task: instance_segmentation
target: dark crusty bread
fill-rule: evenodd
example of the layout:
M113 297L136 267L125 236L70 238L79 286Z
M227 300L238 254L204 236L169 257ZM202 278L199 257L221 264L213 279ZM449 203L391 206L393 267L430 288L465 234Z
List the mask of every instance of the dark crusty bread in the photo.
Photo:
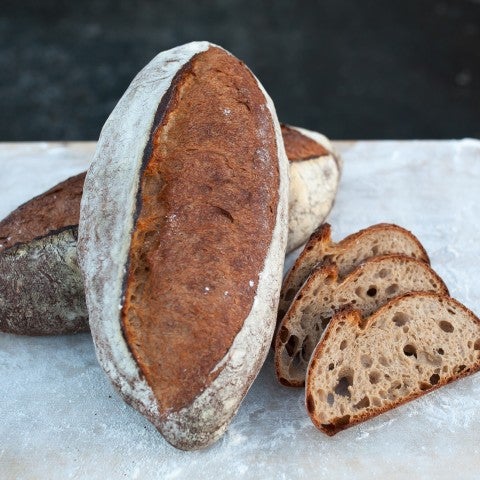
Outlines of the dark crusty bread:
M83 280L77 263L76 242L81 198L86 171L58 184L45 193L34 198L19 207L0 223L0 331L28 335L53 335L89 331L88 317L83 288ZM339 157L332 153L330 142L321 134L296 127L284 126L282 128L282 135L290 165L290 175L292 179L289 195L289 233L287 245L297 244L299 231L310 233L327 214L334 199L340 172ZM300 244L305 240L303 232ZM63 232L67 228L71 234ZM66 265L61 265L64 257Z
M263 363L273 335L288 229L288 163L273 103L246 65L222 49L207 42L195 42L161 53L138 74L106 122L85 181L80 218L78 252L83 273L92 334L100 363L125 400L146 416L172 445L187 450L205 447L222 436Z
M311 355L324 330L335 312L347 305L353 305L360 310L363 315L369 315L391 298L410 291L432 291L442 294L448 294L448 290L439 276L424 262L405 255L387 255L370 258L345 277L340 277L337 265L320 266L312 273L299 291L282 321L275 339L275 363L277 377L282 384L295 387L304 386L306 370Z
M331 226L325 222L312 235L294 264L286 276L283 283L280 298L278 317L278 322L282 319L296 294L316 265L327 264L336 264L340 278L345 276L366 259L377 255L394 254L408 255L428 263L429 259L425 250L416 237L409 231L396 225L383 223L371 226L348 236L338 243L331 242Z
M313 423L326 434L333 435L339 431L373 417L480 369L480 321L472 312L455 300L447 296L424 293L410 293L392 300L369 317L363 318L359 311L353 310L338 313L331 321L313 354L308 369L306 387L306 406Z
M333 152L333 148L330 142L324 135L298 127L282 125L282 135L284 140L286 152L290 162L289 213L289 228L287 248L287 252L294 250L304 243L312 233L325 219L332 208L338 187L342 167L340 157Z
M81 273L78 265L76 247L80 202L85 174L81 174L60 183L51 189L25 203L0 222L0 331L18 334L38 335L72 333L88 330L88 319Z

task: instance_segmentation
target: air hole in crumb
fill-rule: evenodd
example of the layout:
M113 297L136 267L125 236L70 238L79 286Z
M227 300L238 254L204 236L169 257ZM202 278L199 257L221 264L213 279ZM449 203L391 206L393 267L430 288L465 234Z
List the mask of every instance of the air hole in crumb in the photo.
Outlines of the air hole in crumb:
M474 344L474 350L480 350L480 339L477 339Z
M439 325L441 329L442 330L447 333L450 333L454 331L454 329L453 325L449 322L445 320L441 320L443 321L440 321Z
M382 403L380 398L376 397L372 397L372 404L377 407L381 406Z
M374 245L371 250L374 257L375 256L378 254L379 249L378 245Z
M403 332L406 333L408 333L409 329L409 328L406 324L403 328Z
M331 393L330 392L327 396L327 401L328 405L332 406L334 403L334 395Z
M384 278L387 277L390 272L388 269L383 268L379 271L378 275L380 278Z
M376 296L377 292L377 291L376 287L372 286L366 292L368 296L372 297Z
M334 363L330 363L328 367L329 372L330 371L334 369Z
M424 382L419 382L419 386L420 390L424 391L430 389L431 387L432 386L428 383Z
M301 300L303 297L303 293L302 295L301 293L297 295L296 300Z
M438 374L432 374L429 380L431 385L435 385L439 383L440 378Z
M413 356L416 358L417 358L417 354L416 347L410 344L406 344L403 349L403 353L407 356Z
M447 373L448 371L448 366L446 365L442 368L442 372Z
M467 348L472 348L472 343L473 342L469 341L467 343Z
M453 315L456 315L456 312L455 311L451 309L447 309L448 312Z
M313 413L315 408L315 406L313 398L309 393L306 398L306 404L307 410L311 413Z
M444 353L445 353L443 348L439 348L437 351L440 355L444 355Z
M289 330L284 326L280 327L279 336L281 342L284 343L287 341L289 334Z
M285 295L285 300L290 301L293 299L296 293L296 290L293 288L289 288L291 289L288 289Z
M367 355L361 355L361 358L360 358L362 366L365 368L369 368L372 366L373 362L371 357Z
M343 374L339 379L338 382L334 390L334 392L338 395L350 398L351 396L350 392L348 388L349 387L353 385L353 374L350 372Z
M386 290L385 290L387 295L394 295L398 292L399 288L399 285L395 283L386 288Z
M380 356L379 358L379 362L382 366L386 366L385 367L389 365L389 363L387 359L383 356Z
M396 312L392 319L396 326L400 327L405 325L410 319L410 317L406 314L402 312Z
M358 287L355 289L355 293L358 297L362 298L363 296L363 291L362 287Z
M369 380L371 384L376 384L379 382L381 374L377 371L374 371L369 374Z
M350 419L350 415L346 415L339 418L335 421L335 425L337 428L342 427L349 424Z
M347 341L345 340L343 340L340 344L340 350L344 350L345 349L347 345Z
M355 409L359 409L366 408L370 406L370 401L368 397L366 396L365 396L357 403L354 406Z
M299 342L299 338L295 335L291 335L288 341L285 345L285 349L286 349L289 356L292 356L297 350Z
M382 399L386 399L387 397L387 393L383 390L379 390L379 392L378 392Z
M460 365L455 368L455 372L454 373L456 374L460 373L466 369L466 365Z
M313 292L313 296L317 297L316 296L318 295L320 288L316 288Z

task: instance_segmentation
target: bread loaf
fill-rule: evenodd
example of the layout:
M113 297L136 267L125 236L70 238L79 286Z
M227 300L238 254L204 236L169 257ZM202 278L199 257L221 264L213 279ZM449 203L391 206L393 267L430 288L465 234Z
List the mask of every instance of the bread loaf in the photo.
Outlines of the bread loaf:
M83 188L84 174L66 180L21 206L0 222L0 331L18 334L38 335L72 333L88 330L88 321L82 277L78 264L76 247L80 201Z
M365 259L379 255L392 254L404 254L428 263L429 259L425 250L416 237L409 231L396 225L383 223L371 226L348 236L338 243L331 241L331 226L325 222L312 235L292 267L286 276L281 289L278 318L278 323L283 318L295 296L316 265L329 264L335 264L338 270L339 277L344 277L360 264Z
M0 331L29 335L50 335L88 331L88 317L83 290L83 282L77 262L76 242L81 197L86 171L57 185L44 194L34 198L16 210L0 223L0 270ZM284 125L281 130L290 165L291 186L289 196L289 232L287 245L292 249L299 243L305 241L304 234L309 235L320 219L324 218L333 202L339 177L338 157L331 154L331 145L323 135L295 127L288 127ZM47 249L40 240L35 240L35 246L29 243L38 236L45 237ZM71 234L62 233L67 227ZM15 244L16 248L8 251Z
M433 291L445 295L449 293L442 280L426 263L405 255L385 255L368 259L347 276L342 278L336 265L320 266L312 273L297 294L281 323L275 339L275 364L277 377L281 383L288 386L299 387L304 385L306 370L311 354L334 313L347 305L351 305L360 310L363 315L368 315L392 298L410 291Z
M290 163L289 216L289 229L287 251L292 251L305 243L314 230L324 221L332 208L337 191L341 173L341 164L340 157L334 153L331 143L325 136L319 133L297 127L282 125L282 133L288 158Z
M153 59L135 78L104 125L92 164L87 174L81 207L78 251L84 278L91 329L99 362L124 399L152 421L169 443L181 449L203 448L222 436L264 361L273 335L288 229L288 164L273 104L263 88L244 64L222 49L206 42L195 42L164 52Z
M313 423L326 434L333 435L339 431L380 414L480 369L480 321L472 312L455 300L446 296L429 293L410 293L390 301L369 317L363 317L358 310L348 310L334 316L314 352L308 368L306 387L306 406Z

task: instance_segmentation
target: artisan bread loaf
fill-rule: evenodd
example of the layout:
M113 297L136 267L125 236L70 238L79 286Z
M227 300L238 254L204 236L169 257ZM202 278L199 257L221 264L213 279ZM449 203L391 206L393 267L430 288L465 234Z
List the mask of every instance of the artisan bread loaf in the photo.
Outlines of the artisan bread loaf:
M341 173L341 166L340 157L334 153L331 143L325 136L319 133L297 127L282 125L282 133L288 158L290 162L289 225L287 252L292 251L305 243L314 230L324 221L332 208L337 191Z
M76 246L80 203L83 187L84 175L78 175L63 182L19 207L0 223L0 331L18 334L38 335L72 333L87 330L88 319L84 293L83 282L77 260Z
M277 377L281 383L288 386L299 387L304 385L306 370L311 355L324 330L335 312L348 305L352 305L359 309L363 315L369 315L391 298L410 291L432 291L442 294L448 294L448 290L439 276L424 262L405 255L385 255L368 259L347 276L342 278L336 265L320 266L312 273L297 294L281 323L275 339L275 364Z
M0 223L0 331L29 335L50 335L88 331L88 317L83 290L83 283L77 261L76 242L81 198L86 171L76 176L60 183L48 191L24 204ZM315 228L317 220L325 217L333 201L339 176L338 157L331 153L331 145L323 135L296 127L282 125L282 135L290 165L290 175L292 179L289 198L290 207L288 245L296 245L296 225L303 225L302 230L311 232ZM14 244L16 248L8 251Z
M316 265L333 264L337 266L339 276L344 277L366 259L377 255L394 254L404 254L428 263L429 259L425 250L416 237L409 231L396 225L383 223L374 225L348 236L337 244L331 241L331 226L325 222L312 235L294 264L284 279L280 295L278 322L282 319L298 291Z
M274 329L288 229L288 163L274 106L264 89L244 64L222 49L206 42L195 42L164 52L153 59L136 77L104 125L93 161L87 174L81 208L78 251L84 276L91 329L99 362L124 399L152 421L169 443L181 449L203 448L218 439L226 429L264 361Z
M306 406L313 423L326 434L333 435L339 431L380 414L464 376L474 373L480 369L480 321L472 312L455 300L446 296L429 293L410 293L390 301L369 317L363 317L357 309L338 313L331 321L313 354L308 369L306 387Z

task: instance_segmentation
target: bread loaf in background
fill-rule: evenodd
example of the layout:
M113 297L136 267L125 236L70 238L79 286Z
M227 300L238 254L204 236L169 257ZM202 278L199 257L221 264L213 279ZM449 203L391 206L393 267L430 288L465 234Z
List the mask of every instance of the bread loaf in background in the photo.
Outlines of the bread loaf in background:
M76 246L81 197L86 171L58 184L45 193L34 198L19 207L0 223L0 331L28 335L49 335L75 333L89 330L83 283L77 260ZM330 142L323 135L300 128L282 125L282 136L290 163L289 220L288 249L291 250L307 239L311 232L328 213L334 200L338 183L340 169L338 157L332 153Z
M231 54L207 42L195 42L166 51L154 58L135 78L104 125L92 163L86 177L80 215L78 251L84 278L91 330L99 362L124 399L152 421L169 443L185 450L207 447L223 434L262 365L268 351L274 329L288 229L288 163L273 103L249 69Z
M18 334L40 335L74 333L88 330L88 317L86 308L83 282L77 259L77 239L79 208L83 188L84 174L80 174L63 182L19 207L0 223L0 331Z

